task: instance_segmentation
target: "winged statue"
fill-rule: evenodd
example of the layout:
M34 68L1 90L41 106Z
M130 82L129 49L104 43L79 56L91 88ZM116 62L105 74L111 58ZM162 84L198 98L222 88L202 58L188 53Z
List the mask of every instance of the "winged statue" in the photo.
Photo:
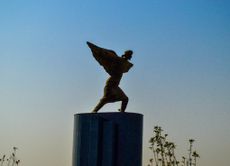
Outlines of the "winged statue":
M131 50L126 50L122 56L118 56L113 50L102 48L92 43L88 42L87 43L87 44L91 50L93 56L97 61L105 70L110 76L107 80L104 89L104 94L103 96L92 112L97 113L105 104L113 102L121 101L121 109L120 107L119 111L124 113L128 103L128 98L121 88L119 86L123 73L127 73L133 66L133 65L130 61L132 57L133 51Z

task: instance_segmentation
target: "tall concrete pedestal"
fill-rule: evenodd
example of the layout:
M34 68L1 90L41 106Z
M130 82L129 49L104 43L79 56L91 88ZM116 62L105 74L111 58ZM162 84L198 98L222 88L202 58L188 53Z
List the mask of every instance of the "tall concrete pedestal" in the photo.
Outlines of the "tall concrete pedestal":
M72 166L142 166L142 143L143 121L143 115L134 113L121 113L117 112L115 113L94 113L76 114L74 118L74 132L73 153Z

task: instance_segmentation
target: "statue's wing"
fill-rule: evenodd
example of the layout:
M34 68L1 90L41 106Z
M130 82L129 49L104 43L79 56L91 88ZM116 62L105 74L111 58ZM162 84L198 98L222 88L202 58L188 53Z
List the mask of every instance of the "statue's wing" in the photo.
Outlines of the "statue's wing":
M87 44L91 50L94 57L99 63L99 64L103 66L107 73L109 73L111 75L113 73L115 73L118 66L121 66L121 60L122 58L118 56L117 55L113 50L109 50L104 48L99 47L89 42L87 42Z

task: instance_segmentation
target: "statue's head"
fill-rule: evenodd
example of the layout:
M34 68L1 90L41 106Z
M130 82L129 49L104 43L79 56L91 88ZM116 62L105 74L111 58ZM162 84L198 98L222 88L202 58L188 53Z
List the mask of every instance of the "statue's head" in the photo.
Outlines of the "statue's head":
M127 60L131 60L133 52L132 50L127 50L127 52L126 50L122 56L122 58L126 59Z

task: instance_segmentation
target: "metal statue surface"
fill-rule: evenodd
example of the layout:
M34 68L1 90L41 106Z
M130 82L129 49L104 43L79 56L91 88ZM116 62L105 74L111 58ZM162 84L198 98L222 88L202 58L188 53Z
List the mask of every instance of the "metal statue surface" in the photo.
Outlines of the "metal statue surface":
M93 110L92 113L97 113L105 104L114 102L121 101L121 108L118 110L121 112L125 112L128 102L129 99L119 86L119 84L124 73L128 72L130 70L129 69L134 65L128 61L131 60L133 52L130 50L125 51L125 52L121 57L116 54L113 50L110 50L96 46L96 45L89 42L87 42L87 44L91 50L94 58L98 61L100 65L104 67L105 71L111 76L107 79L104 89L104 95L96 106Z

